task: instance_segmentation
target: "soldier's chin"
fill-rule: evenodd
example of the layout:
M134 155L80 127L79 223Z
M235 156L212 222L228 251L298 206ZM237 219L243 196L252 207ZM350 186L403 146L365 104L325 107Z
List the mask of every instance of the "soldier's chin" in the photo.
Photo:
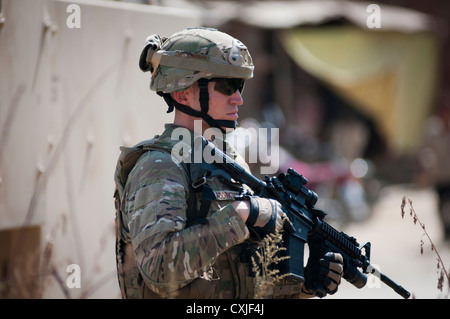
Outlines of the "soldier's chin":
M236 118L230 119L226 119L229 121L234 121L234 127L222 127L224 126L220 127L226 132L233 132L238 126L238 122L237 120L238 116L234 117Z

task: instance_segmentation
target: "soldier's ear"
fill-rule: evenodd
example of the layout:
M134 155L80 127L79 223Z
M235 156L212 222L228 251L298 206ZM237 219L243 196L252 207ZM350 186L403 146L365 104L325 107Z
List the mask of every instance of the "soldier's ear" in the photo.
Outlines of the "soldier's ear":
M172 94L172 98L177 102L185 105L188 99L186 93L186 91L182 91L180 92L173 92Z
M193 88L192 86L187 89L183 91L173 92L172 94L172 98L177 102L184 105L191 106L192 106L194 99L194 95L195 93Z

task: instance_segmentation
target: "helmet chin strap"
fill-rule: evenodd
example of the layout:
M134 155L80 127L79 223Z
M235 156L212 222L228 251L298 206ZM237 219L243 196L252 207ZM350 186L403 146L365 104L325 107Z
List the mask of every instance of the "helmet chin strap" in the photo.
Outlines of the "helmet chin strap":
M176 101L172 98L170 94L161 92L157 92L157 94L163 97L169 107L167 113L173 112L174 108L180 111L191 116L201 118L211 127L220 129L222 133L227 133L222 127L235 129L237 125L237 121L227 120L217 120L211 117L208 113L209 107L209 101L208 82L207 78L198 80L198 84L200 91L199 101L201 107L201 111L195 110L188 106L182 104Z

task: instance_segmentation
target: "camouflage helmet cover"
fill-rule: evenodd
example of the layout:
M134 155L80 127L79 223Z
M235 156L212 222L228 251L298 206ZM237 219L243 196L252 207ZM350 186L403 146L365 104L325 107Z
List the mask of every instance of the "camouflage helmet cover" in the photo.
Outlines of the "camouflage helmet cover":
M227 34L211 28L189 28L176 33L167 39L162 38L157 35L152 35L147 38L145 46L141 54L139 65L142 71L152 71L151 90L167 93L184 90L188 88L201 78L237 78L248 79L253 77L254 65L246 46L240 41Z

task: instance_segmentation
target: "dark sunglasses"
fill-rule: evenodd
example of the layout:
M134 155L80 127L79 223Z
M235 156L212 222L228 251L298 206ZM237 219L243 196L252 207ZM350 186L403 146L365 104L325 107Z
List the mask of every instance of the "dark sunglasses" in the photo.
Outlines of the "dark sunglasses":
M244 79L232 78L228 79L226 78L213 78L208 81L215 82L214 88L215 90L228 96L230 96L236 92L238 89L241 94L243 92L245 81Z

